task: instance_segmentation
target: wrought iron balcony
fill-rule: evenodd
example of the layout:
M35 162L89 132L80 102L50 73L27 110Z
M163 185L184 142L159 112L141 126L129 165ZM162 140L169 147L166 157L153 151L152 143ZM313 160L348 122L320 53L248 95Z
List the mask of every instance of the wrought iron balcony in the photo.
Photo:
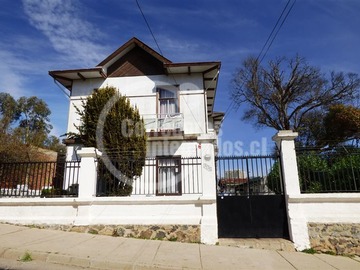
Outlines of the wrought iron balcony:
M174 132L178 133L183 132L184 125L184 121L183 114L181 113L175 113L173 114L152 114L142 115L144 120L145 126L147 132Z

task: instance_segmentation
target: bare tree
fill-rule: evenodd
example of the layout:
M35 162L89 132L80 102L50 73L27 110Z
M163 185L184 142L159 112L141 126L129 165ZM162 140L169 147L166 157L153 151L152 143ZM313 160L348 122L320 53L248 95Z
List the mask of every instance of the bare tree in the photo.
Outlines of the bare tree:
M231 97L237 105L246 104L243 119L253 122L259 126L266 126L274 128L277 130L290 130L298 131L303 123L304 118L310 112L316 109L338 103L343 103L355 97L360 85L360 80L357 74L350 73L345 75L340 72L332 72L328 78L319 69L308 64L304 58L297 56L291 59L281 58L269 62L269 66L266 68L259 64L259 60L253 57L249 57L244 61L242 66L234 76Z

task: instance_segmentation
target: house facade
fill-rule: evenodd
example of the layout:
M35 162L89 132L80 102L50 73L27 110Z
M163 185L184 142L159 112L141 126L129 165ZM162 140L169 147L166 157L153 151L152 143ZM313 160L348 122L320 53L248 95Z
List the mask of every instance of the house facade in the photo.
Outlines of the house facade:
M79 189L78 199L80 204L73 224L91 226L97 224L119 226L130 226L132 235L139 232L139 237L155 238L165 234L167 239L182 239L210 244L215 244L218 240L216 209L216 177L215 158L218 132L224 113L214 111L215 96L221 63L216 61L212 62L199 62L175 63L164 57L136 38L132 38L93 68L49 71L49 75L70 91L69 118L67 132L77 133L76 125L80 123L76 108L82 109L82 101L98 89L107 86L115 87L122 95L127 97L132 105L137 107L145 125L147 136L147 155L141 176L133 181L131 196L121 197L102 196L96 165L97 157L94 153L94 149L85 148L73 142L67 145L67 160L81 160L78 185Z
M223 113L214 112L214 102L221 62L202 62L174 63L161 55L136 38L132 38L93 68L70 70L57 70L48 72L52 77L70 91L70 102L67 132L77 133L76 127L79 123L79 116L76 111L76 107L81 108L83 100L93 92L102 87L113 86L129 99L131 104L137 107L144 120L147 136L147 157L156 159L152 161L147 161L157 166L156 180L158 184L157 188L151 186L152 193L160 195L173 195L192 192L197 192L178 188L175 183L181 182L182 174L187 173L181 167L181 158L194 157L200 157L203 150L202 143L212 143L216 148L217 136ZM78 158L76 152L80 145L68 145L67 160L73 160ZM134 187L133 194L141 194L148 195L141 191L136 186L141 181L134 181ZM186 178L186 182L192 181L201 182L198 175L191 180ZM146 167L143 174L147 174Z

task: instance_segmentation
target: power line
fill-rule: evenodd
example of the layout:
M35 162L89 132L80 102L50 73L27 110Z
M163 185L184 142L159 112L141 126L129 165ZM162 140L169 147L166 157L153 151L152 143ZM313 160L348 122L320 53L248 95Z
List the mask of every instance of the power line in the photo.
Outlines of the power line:
M257 60L259 59L265 48L274 32L280 21L284 13L290 2L290 0L288 0L287 4L286 4L281 13L278 19L277 20L275 25L274 25L272 30L263 46L258 56L257 55ZM267 53L263 54L266 55L266 54Z
M268 51L276 37L286 20L294 5L296 1L297 0L294 0L294 1L288 10L285 16L276 32L271 41L268 47L260 61L260 64L262 61L265 57ZM290 0L288 0L287 4L284 9L279 18L280 19L289 3L290 3ZM278 23L277 21L276 26Z
M144 13L143 12L139 3L138 0L135 0L139 9L146 24L154 40L161 55L163 55L163 54L159 45L156 39L146 18ZM185 98L183 98L184 101L188 107L194 119L202 132L203 132L203 130L197 119L195 117L192 111ZM174 81L175 83L175 85L179 85L173 73L169 72L169 73Z
M297 0L294 0L292 4L288 10L287 9L291 1L292 0L288 0L287 4L286 4L281 13L274 26L262 48L256 59L256 60L260 60L259 59L270 39L271 39L271 41L262 57L261 58L259 64L262 62L270 48L274 41L276 37L286 20L294 5L296 1ZM234 101L235 103L234 98L230 103L225 112L224 118L222 119L222 123L226 119L229 112L235 107ZM287 12L280 25L278 28L277 27L286 10L287 10ZM242 88L244 84L243 82L240 86L240 88ZM276 33L275 31L276 27L277 28Z
M163 55L163 54L154 35L148 22L143 12L139 3L138 4L138 0L135 0L138 7L146 24L153 38L155 43L156 43L158 49L161 55Z

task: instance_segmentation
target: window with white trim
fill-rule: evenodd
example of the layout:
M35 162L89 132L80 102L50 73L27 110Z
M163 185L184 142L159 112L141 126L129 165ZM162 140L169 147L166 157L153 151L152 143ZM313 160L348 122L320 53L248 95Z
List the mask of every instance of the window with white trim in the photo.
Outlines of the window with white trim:
M181 174L181 157L157 157L157 184L156 195L182 195Z
M179 113L179 106L178 102L177 91L175 90L171 90L160 88L156 89L158 90L159 96L158 95L159 101L159 108L158 115L159 113L159 118L164 118L175 115L175 114Z

